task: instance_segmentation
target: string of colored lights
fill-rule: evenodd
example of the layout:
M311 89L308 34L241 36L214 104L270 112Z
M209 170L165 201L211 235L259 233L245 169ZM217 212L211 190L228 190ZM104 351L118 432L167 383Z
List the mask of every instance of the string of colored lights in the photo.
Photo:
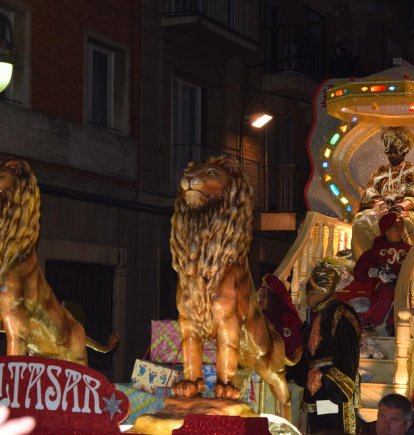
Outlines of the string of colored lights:
M319 168L320 169L322 181L324 186L330 193L337 204L341 207L344 217L349 218L352 214L352 208L347 197L342 192L341 188L339 187L331 168L331 161L335 151L336 146L350 130L350 125L343 125L339 126L338 130L334 132L327 143L320 149L320 156L321 164Z

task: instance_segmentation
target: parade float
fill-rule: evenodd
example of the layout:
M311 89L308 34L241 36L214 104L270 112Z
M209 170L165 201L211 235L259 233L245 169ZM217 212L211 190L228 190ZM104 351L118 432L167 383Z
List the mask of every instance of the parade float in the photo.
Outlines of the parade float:
M172 225L171 247L174 267L178 274L178 299L179 321L154 321L150 357L136 361L130 384L112 386L101 374L87 368L86 346L107 352L116 345L117 337L113 336L105 347L94 342L51 292L38 265L35 248L39 227L39 194L34 175L26 163L17 161L2 162L0 225L14 228L0 245L0 252L3 256L0 278L6 291L0 295L0 310L7 339L7 356L0 358L0 400L10 408L12 417L31 414L38 420L37 433L72 434L99 434L120 433L119 422L130 423L130 433L162 434L219 433L299 433L288 421L274 414L290 417L290 403L282 368L300 355L293 352L287 356L288 345L266 322L252 284L246 255L251 243L251 189L237 162L224 158L189 167L182 178ZM322 84L315 98L315 122L309 138L308 149L313 168L306 192L308 212L295 241L283 261L265 281L271 287L273 276L289 290L292 305L304 314L305 285L316 263L351 246L352 221L364 188L371 173L386 160L379 139L383 126L404 126L414 133L414 67L400 65L370 77L349 80L333 79ZM380 338L384 350L378 362L373 358L361 358L360 370L373 375L362 384L363 417L373 421L378 401L385 393L398 392L411 398L411 308L413 304L412 277L414 253L411 249L404 263L396 285L395 310L398 319L395 338ZM275 408L264 419L263 414L266 388L271 392ZM38 305L31 301L32 294L24 291L33 286L35 276ZM25 320L10 307L11 302L19 305ZM243 302L235 307L235 291ZM406 159L414 161L412 149ZM21 283L17 296L15 282ZM216 199L210 207L208 198Z
M303 313L305 284L315 264L326 256L334 256L340 251L351 248L352 230L352 221L358 211L359 203L369 178L377 168L388 163L381 141L381 133L384 128L402 126L414 134L414 67L407 65L394 67L365 78L332 79L322 83L314 101L314 124L308 140L308 152L312 165L312 173L305 192L308 211L295 241L285 257L274 273L289 289L294 303ZM412 249L406 257L396 284L394 303L396 330L395 337L380 337L383 332L380 328L378 340L380 344L378 356L360 354L360 372L369 375L362 378L362 415L369 421L375 420L378 401L387 393L396 392L412 398L411 355L412 318L411 314L414 300L412 288L412 276L414 264L414 252ZM414 153L412 148L405 160L413 162Z

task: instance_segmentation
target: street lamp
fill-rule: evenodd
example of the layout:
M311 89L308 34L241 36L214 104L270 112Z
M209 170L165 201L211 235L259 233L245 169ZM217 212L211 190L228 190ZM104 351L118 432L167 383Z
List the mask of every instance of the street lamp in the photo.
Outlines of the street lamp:
M268 110L264 96L268 93L262 90L261 91L255 92L248 97L241 111L239 130L238 157L245 165L243 148L244 144L244 129L248 126L258 130L266 126L275 116ZM267 193L268 189L267 184L268 180L267 171L267 144L265 142L264 159L265 183L263 193L264 193L265 209L267 202ZM250 105L255 97L261 97L261 100L255 104L250 109ZM260 133L260 141L262 146L263 135ZM257 189L258 192L263 189ZM262 202L262 197L259 201ZM260 109L257 112L256 109Z
M255 128L259 128L259 129L263 127L274 118L273 117L272 115L268 113L258 113L251 116L249 121L251 126Z
M250 95L246 101L241 111L239 130L238 157L242 157L243 151L243 140L244 126L248 125L254 128L259 129L265 126L269 122L273 119L273 115L266 108L265 102L263 100L263 96L268 93L265 91L257 91ZM261 96L262 100L259 104L260 107L266 109L259 112L249 113L247 109L252 101L256 96Z
M13 42L13 33L12 24L9 18L4 14L0 12L0 93L4 91L10 83L12 77L13 69L13 65L15 62L16 55L16 51Z

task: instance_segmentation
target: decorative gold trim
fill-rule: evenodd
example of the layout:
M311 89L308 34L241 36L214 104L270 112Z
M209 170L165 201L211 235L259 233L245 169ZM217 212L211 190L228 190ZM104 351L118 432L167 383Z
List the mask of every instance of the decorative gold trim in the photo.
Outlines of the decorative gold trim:
M325 374L325 376L337 385L345 395L349 401L353 396L355 388L355 382L350 378L338 369L335 367L331 367Z
M321 320L322 316L319 312L313 321L309 338L308 343L308 349L311 356L315 355L317 349L323 338L321 334Z
M326 299L323 300L316 305L312 310L314 312L320 312L324 310L329 303L335 299L335 297L333 294Z
M361 388L361 378L359 374L357 373L355 381L355 389L354 400L353 400L355 409L356 408L360 408L362 407Z
M356 423L355 410L352 401L350 401L342 403L343 409L343 421L344 433L354 435L352 434L356 434Z
M340 306L335 312L333 319L331 332L333 337L335 336L336 330L338 324L340 319L343 317L353 326L356 331L358 336L361 334L361 327L359 322L355 316L348 310L344 307Z
M322 386L322 379L323 375L322 371L318 368L313 368L308 371L308 377L306 386L311 395L312 396L313 396L319 391Z
M331 366L333 363L333 358L331 357L324 357L326 358L316 359L311 362L310 361L309 367L312 368L324 367Z

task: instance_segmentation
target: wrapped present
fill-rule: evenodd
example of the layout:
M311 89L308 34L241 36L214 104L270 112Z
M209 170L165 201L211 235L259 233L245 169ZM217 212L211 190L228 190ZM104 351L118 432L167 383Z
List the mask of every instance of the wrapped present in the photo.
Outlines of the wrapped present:
M151 341L150 360L154 362L171 364L177 362L182 363L182 352L179 352L181 343L181 337L177 320L151 320ZM203 354L203 363L211 364L215 364L216 358L216 346L214 342L205 342Z
M202 369L204 378L206 385L206 391L213 391L216 383L217 377L216 368L214 365L210 364L203 364Z
M172 385L183 377L183 365L174 366L150 362L145 360L137 359L135 363L131 379L131 386L137 389L151 394L159 398L163 398L171 396L171 389ZM241 399L250 403L255 401L254 383L259 382L260 377L249 369L238 368L235 381L237 385L241 390ZM217 379L216 368L214 364L203 364L202 369L206 385L205 391L203 397L214 397L214 388Z
M144 360L136 359L131 379L133 387L141 391L145 391L154 395L159 395L159 388L170 388L173 384L181 379L182 375L182 368L173 368L170 366L159 364Z
M138 416L144 414L153 414L164 407L164 403L163 396L157 397L143 391L139 391L130 384L115 384L116 389L122 391L127 395L130 405L130 410L129 414L127 418L122 424L134 424Z
M256 397L254 389L254 384L258 383L260 379L259 375L257 373L245 368L238 368L236 375L235 384L240 388L241 392L240 399L245 401L251 403L256 401ZM206 384L206 396L210 396L210 394L207 394L214 391L214 387L216 383L217 378L216 367L210 364L203 364L202 368L203 374L204 379Z

